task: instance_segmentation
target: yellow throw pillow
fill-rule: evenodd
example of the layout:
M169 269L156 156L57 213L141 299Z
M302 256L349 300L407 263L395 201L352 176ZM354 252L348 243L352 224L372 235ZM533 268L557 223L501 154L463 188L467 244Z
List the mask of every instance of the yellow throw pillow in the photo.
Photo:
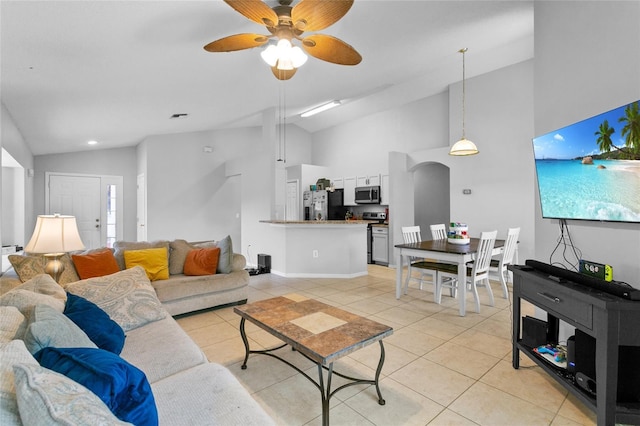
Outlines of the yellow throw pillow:
M138 265L143 267L150 281L164 280L169 278L169 273L167 249L163 247L164 248L156 248L137 250L124 250L124 257L125 263L127 270Z

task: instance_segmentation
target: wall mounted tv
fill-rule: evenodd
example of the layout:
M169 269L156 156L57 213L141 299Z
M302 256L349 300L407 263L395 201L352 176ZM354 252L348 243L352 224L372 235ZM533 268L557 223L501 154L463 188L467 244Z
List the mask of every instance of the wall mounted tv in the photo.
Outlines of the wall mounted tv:
M622 222L640 222L640 100L534 138L533 143L537 180L543 218Z

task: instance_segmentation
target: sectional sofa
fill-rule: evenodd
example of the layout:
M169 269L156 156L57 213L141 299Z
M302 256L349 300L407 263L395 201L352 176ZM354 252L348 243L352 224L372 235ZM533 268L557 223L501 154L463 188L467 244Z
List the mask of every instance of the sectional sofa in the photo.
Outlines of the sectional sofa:
M204 354L175 321L156 295L145 271L140 265L114 274L70 283L63 288L47 275L39 275L0 296L0 425L21 425L56 424L61 419L71 424L204 425L214 424L233 425L270 425L275 423L226 367L208 362ZM102 383L95 370L106 372L107 383ZM90 379L86 378L87 362L91 369ZM132 405L130 398L140 402ZM84 309L91 306L91 314Z

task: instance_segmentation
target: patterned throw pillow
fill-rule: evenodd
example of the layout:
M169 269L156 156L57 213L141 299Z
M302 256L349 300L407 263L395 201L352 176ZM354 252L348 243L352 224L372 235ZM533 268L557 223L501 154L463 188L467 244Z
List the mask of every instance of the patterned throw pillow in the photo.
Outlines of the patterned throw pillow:
M21 419L23 424L33 426L46 426L62 424L87 425L131 425L116 418L105 404L92 392L78 383L60 374L37 365L19 364L14 367L15 383L18 405Z
M63 288L59 285L48 275L43 274L35 277L15 288L0 296L0 306L14 306L24 315L26 309L37 304L46 304L52 307L58 311L63 312L66 300L66 293Z
M14 383L14 376L13 367L17 364L31 364L37 366L38 364L32 355L27 350L22 340L15 340L5 343L0 343L0 424L21 424L19 416L19 411L16 396L16 391Z
M9 260L21 281L25 282L40 274L45 274L45 267L47 263L47 259L42 255L8 255ZM63 285L69 283L77 281L80 279L77 274L73 263L69 254L65 253L60 258L60 260L64 266L64 269L59 279L59 284Z
M165 318L166 312L162 306L143 268L138 266L111 275L83 280L71 284L66 287L67 291L82 297L94 303L104 311L126 332L152 322Z

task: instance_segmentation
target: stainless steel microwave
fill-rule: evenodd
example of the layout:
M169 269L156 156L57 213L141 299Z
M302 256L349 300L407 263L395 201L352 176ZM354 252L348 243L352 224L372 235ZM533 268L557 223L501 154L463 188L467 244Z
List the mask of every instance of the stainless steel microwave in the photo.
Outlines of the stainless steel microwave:
M364 187L355 187L355 202L358 204L380 204L380 186L368 186Z

